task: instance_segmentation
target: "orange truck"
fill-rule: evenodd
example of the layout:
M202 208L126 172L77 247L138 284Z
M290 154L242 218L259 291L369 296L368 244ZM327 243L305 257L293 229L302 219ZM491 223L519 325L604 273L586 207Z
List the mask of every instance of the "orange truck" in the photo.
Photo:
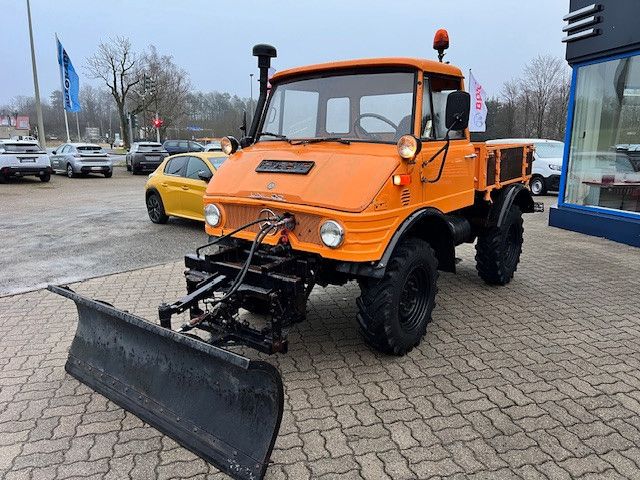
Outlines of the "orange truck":
M455 246L476 242L477 272L489 284L504 285L511 280L519 262L523 241L523 215L538 209L527 186L531 173L533 145L488 145L471 143L467 126L470 106L461 69L441 61L449 41L441 31L434 42L440 61L409 58L385 58L327 63L280 71L269 79L267 74L276 49L266 44L253 47L260 71L260 93L252 123L240 140L227 136L220 142L228 158L208 185L204 198L206 229L211 241L185 257L187 294L176 302L159 306L159 326L61 287L50 288L78 303L79 325L66 368L70 373L128 409L236 478L260 478L264 474L282 416L283 393L280 375L270 363L241 356L234 347L249 347L268 354L287 352L287 331L305 319L307 299L314 286L339 285L356 280L360 288L357 319L364 340L376 350L393 355L404 355L421 342L435 306L438 271L456 272ZM186 318L174 329L172 317L184 313ZM261 315L243 315L242 309Z

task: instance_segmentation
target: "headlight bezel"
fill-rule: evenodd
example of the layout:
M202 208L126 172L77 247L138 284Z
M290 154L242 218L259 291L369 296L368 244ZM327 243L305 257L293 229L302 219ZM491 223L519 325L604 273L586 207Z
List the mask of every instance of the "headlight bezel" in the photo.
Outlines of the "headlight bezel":
M324 221L320 226L319 232L322 243L327 247L333 249L339 248L344 243L345 235L345 229L338 221L329 219ZM325 235L336 235L336 231L337 233L338 241L336 242L329 241L325 239ZM329 232L325 231L329 228L333 228L335 230L333 232Z
M222 217L222 213L221 208L212 203L205 205L204 214L206 224L211 227L218 227L221 225ZM210 218L210 215L217 215L217 222L213 223Z
M401 136L398 141L396 145L399 156L405 160L410 160L414 158L421 151L422 145L422 141L415 136L410 134L406 134Z
M234 153L238 150L239 146L239 142L235 137L231 136L225 136L220 140L221 148L222 152L226 154L226 155L230 155Z

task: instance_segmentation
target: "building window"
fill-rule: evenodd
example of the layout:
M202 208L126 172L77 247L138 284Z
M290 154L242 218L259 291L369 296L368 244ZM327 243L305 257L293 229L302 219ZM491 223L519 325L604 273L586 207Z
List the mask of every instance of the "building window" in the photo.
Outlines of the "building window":
M574 112L564 200L567 203L635 212L640 212L640 56L631 56L583 66L577 68L574 98Z

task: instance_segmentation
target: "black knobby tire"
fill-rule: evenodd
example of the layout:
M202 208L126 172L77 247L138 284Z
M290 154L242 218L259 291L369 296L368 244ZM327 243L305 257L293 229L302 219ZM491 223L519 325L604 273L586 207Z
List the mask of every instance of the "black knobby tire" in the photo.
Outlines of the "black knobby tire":
M546 184L544 178L539 176L535 176L531 178L529 183L530 189L532 194L536 196L542 195L546 195L547 191Z
M511 281L517 268L522 250L523 238L523 224L522 213L518 205L512 205L505 215L501 227L491 227L479 233L476 245L476 268L480 277L487 283L493 285L505 285Z
M51 177L51 174L49 173L45 173L39 176L41 182L45 183L50 181Z
M159 194L155 193L152 193L147 196L146 202L148 214L150 219L153 223L160 224L166 224L169 218L166 214L164 208L162 200Z
M408 238L397 246L388 264L384 277L380 279L368 279L360 281L361 295L357 301L359 311L357 318L364 339L372 347L384 353L400 356L405 354L420 343L425 334L435 303L435 297L437 292L438 264L434 251L427 242L416 238Z

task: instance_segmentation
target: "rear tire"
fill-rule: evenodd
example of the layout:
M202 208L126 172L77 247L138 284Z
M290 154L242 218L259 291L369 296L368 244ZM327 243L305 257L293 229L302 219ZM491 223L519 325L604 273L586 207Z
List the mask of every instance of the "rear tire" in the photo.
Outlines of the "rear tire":
M131 167L131 171L132 175L137 175L139 173L139 169L136 167L135 163L132 162Z
M425 241L415 238L408 238L397 246L388 264L384 277L380 279L365 279L360 282L361 294L357 301L359 311L357 318L363 337L368 344L381 352L398 356L404 355L420 343L426 331L435 303L438 273L437 266L438 262L432 247Z
M131 166L128 161L127 159L125 162L126 166L126 170L129 172L131 172Z
M162 200L159 194L155 193L148 194L146 201L147 209L150 220L154 223L159 224L166 224L169 218L166 214L164 208Z
M480 277L487 283L493 285L505 285L511 281L517 268L522 250L523 238L523 224L522 213L518 205L512 205L506 215L501 227L492 227L485 230L478 235L478 240L476 244L476 268Z
M530 181L529 184L532 195L536 196L543 195L547 195L547 189L545 179L539 176L533 176Z
M72 178L75 177L75 174L71 165L72 164L67 164L66 170L66 174L68 178Z
M50 173L46 173L39 176L41 182L45 183L50 181L51 177L51 175Z
M112 170L104 173L105 178L111 178L113 174Z

